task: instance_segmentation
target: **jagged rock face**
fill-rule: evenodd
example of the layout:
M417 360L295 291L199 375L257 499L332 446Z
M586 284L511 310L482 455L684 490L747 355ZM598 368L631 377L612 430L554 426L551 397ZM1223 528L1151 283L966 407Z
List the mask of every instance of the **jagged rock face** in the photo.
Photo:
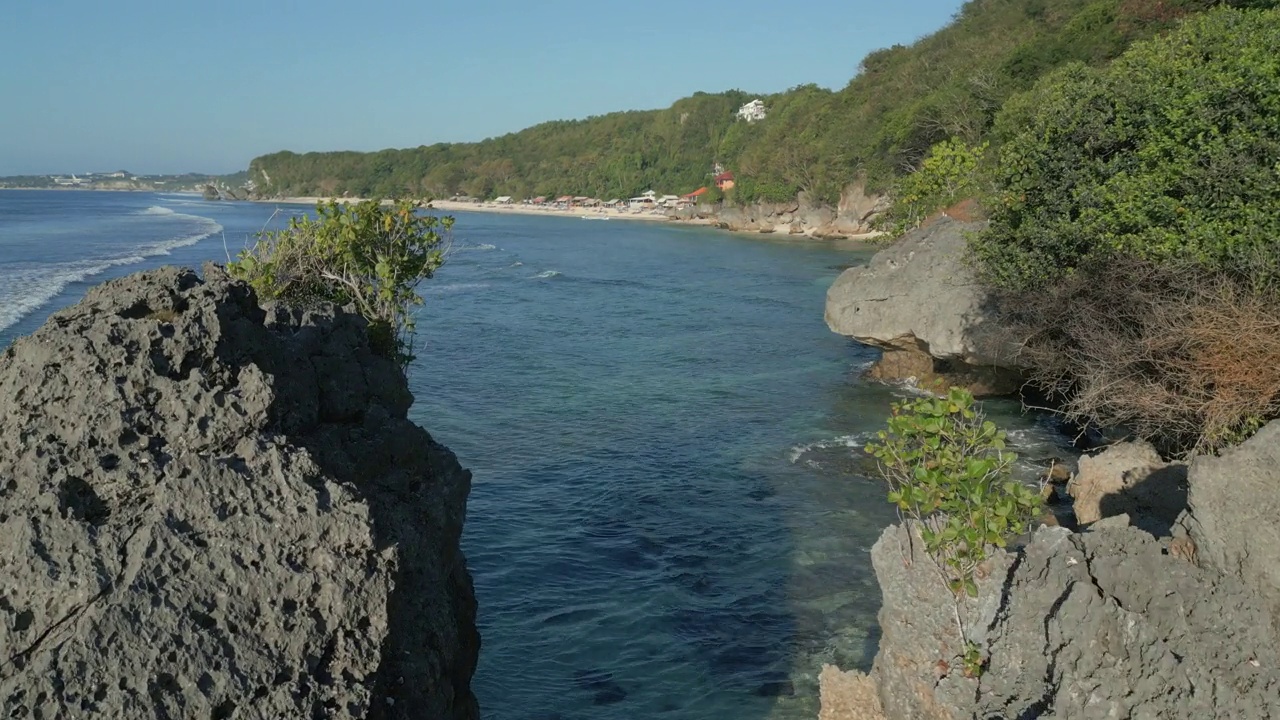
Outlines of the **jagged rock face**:
M396 365L370 351L362 319L332 307L306 312L260 307L249 289L208 265L203 281L192 271L168 268L123 278L93 289L80 304L57 313L34 335L20 339L0 357L0 634L0 703L8 717L337 718L474 718L479 715L468 685L478 654L474 597L459 542L470 478L449 451L404 417L412 399Z
M828 291L824 318L834 332L882 349L898 366L932 365L924 378L918 368L909 376L888 366L879 375L885 379L915 378L923 385L934 381L968 386L981 396L1013 393L1022 384L1012 348L1000 337L999 331L991 326L988 296L976 283L963 261L967 233L982 228L981 223L958 221L945 215L907 234L874 256L868 265L846 269Z
M1235 574L1270 600L1274 621L1280 627L1280 469L1280 421L1274 421L1262 429L1246 442L1216 457L1201 456L1194 459L1189 469L1189 517L1186 522L1198 556L1208 564L1226 573Z
M931 562L920 550L919 536L897 525L888 529L871 553L885 595L881 617L884 633L873 673L888 720L1019 718L1226 718L1256 720L1280 716L1280 640L1262 597L1239 579L1170 555L1163 543L1142 530L1106 520L1087 533L1074 534L1063 528L1041 528L1022 553L999 553L991 560L989 577L979 582L979 597L960 604L968 635L989 652L984 672L979 679L966 678L956 665L955 609Z

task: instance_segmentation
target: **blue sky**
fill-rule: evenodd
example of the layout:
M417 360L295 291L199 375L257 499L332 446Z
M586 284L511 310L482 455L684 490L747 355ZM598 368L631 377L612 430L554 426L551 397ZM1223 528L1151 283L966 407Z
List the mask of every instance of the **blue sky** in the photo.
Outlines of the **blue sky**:
M909 42L944 25L961 6L960 0L817 0L651 1L625 3L412 0L5 0L0 36L0 175L125 169L136 172L230 172L245 168L252 157L277 150L365 150L482 139L553 119L585 117L616 110L664 107L696 90L770 92L809 82L837 89L847 83L868 50Z

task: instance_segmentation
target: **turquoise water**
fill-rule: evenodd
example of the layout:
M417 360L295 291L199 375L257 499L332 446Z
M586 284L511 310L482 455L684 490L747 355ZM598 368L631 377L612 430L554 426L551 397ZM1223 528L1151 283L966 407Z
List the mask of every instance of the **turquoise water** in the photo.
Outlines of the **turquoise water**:
M476 583L484 645L475 684L484 717L496 720L775 719L816 717L816 674L822 662L866 669L875 653L879 594L865 553L893 514L856 448L882 422L890 402L908 391L864 382L858 375L876 354L828 331L822 321L823 294L843 266L866 259L867 253L815 243L778 242L687 227L560 218L464 214L458 218L454 251L437 278L424 288L419 357L411 370L413 418L452 448L475 475L464 543ZM136 262L122 262L63 285L0 332L0 345L38 325L51 309L80 297L87 283L160 263L224 259L223 234L233 249L268 220L273 208L261 205L202 203L186 198L79 193L0 193L0 299L13 304L32 283L32 267L80 261L89 250L50 255L47 242L26 239L41 218L79 227L60 242L88 242L101 257L133 257L130 242L164 242L165 231L184 238L205 220L221 226L219 232ZM1030 461L1062 452L1048 423L994 406ZM93 221L154 207L192 215L192 229L148 226L156 237L116 234L117 225ZM63 217L70 196L81 196L76 217ZM24 226L13 206L26 203Z

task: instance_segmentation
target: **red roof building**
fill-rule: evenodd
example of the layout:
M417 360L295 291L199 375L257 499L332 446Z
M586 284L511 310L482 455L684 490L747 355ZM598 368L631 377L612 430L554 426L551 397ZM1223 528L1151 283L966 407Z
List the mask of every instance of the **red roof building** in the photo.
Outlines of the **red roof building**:
M715 176L714 181L717 187L722 191L727 191L733 188L735 184L734 174L730 171L727 171Z

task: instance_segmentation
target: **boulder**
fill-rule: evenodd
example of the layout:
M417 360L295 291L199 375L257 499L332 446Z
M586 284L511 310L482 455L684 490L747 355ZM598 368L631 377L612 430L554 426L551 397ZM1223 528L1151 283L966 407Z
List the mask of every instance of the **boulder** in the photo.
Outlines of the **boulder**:
M1280 626L1280 421L1274 421L1263 428L1247 441L1217 457L1199 456L1192 461L1188 475L1188 497L1189 513L1185 523L1199 559L1223 572L1235 575L1269 599L1275 623Z
M1280 716L1280 638L1264 597L1238 578L1167 553L1160 540L1116 517L1082 534L1059 527L1040 528L1023 549L995 552L984 569L977 598L956 601L925 554L913 525L889 527L872 549L872 561L883 592L881 644L871 674L887 720L985 720L989 718L1159 718L1172 720L1226 717L1253 720ZM977 642L985 658L981 675L968 678L960 663L963 641L957 629L957 617L964 623L967 639ZM865 715L824 713L825 720L855 720Z
M208 265L203 279L188 269L164 268L105 283L0 354L0 625L0 704L11 717L336 718L477 718L470 682L479 647L472 586L459 544L471 476L448 450L405 417L412 398L397 364L371 350L363 319L341 308L261 307L250 288Z
M1104 518L1126 514L1139 526L1158 536L1168 536L1177 518L1187 508L1187 467L1184 463L1165 463L1154 447L1146 442L1126 442L1113 445L1098 454L1079 458L1078 470L1068 484L1067 491L1074 498L1073 507L1077 521L1084 526Z
M221 200L221 195L215 187L211 185L205 185L202 192L202 199L206 201L216 201Z
M945 215L907 234L872 258L868 265L845 270L827 292L825 318L829 327L835 332L887 351L886 360L895 362L887 353L904 352L910 355L897 358L918 364L924 355L936 361L932 372L943 377L958 373L981 379L973 387L982 394L1006 394L1017 390L1022 381L1015 358L1016 350L991 323L988 296L976 283L964 260L966 233L980 229L982 223L958 221ZM894 373L885 368L879 376L889 380Z

